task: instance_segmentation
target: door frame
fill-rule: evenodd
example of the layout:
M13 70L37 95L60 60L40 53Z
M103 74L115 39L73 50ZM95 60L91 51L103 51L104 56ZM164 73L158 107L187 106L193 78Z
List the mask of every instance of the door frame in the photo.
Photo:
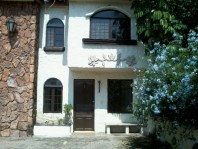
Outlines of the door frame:
M92 80L93 82L93 128L92 126L94 132L95 130L95 79L81 79L77 78L79 79L74 79L73 82L73 106L74 104L73 113L74 111L73 116L73 131L77 131L75 129L75 80Z

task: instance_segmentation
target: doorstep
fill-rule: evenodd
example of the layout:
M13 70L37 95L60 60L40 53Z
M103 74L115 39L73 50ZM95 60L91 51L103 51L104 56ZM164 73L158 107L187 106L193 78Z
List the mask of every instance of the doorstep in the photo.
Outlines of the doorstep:
M35 125L33 130L34 136L39 137L67 137L71 135L71 126L47 126L39 125Z

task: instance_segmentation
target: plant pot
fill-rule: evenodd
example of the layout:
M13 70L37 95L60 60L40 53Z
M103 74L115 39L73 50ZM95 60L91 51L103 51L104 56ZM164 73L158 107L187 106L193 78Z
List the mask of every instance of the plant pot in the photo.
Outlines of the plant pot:
M72 123L72 118L71 120L72 113L71 112L67 112L65 115L65 124L70 126Z

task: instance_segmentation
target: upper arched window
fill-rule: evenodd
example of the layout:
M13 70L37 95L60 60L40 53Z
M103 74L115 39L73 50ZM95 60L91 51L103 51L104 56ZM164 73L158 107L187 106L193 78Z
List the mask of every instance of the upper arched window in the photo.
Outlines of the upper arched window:
M125 39L128 40L130 39L130 18L124 14L116 10L106 10L98 12L91 16L91 21L90 38L93 39L108 39L125 40Z
M46 40L46 47L64 47L64 25L62 21L60 19L54 18L55 19L51 19L48 23L47 25Z
M49 79L45 82L44 87L44 95L43 112L46 113L61 113L62 111L62 92L63 88L62 84L58 79L52 78L50 79Z

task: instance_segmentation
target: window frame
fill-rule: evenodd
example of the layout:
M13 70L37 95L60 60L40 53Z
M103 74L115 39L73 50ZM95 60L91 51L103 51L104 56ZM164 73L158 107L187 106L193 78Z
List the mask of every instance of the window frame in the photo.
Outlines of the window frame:
M129 17L125 14L124 13L117 10L111 9L105 9L107 10L102 10L95 13L90 17L90 24L89 28L90 28L89 34L89 38L84 38L82 39L83 43L88 44L109 44L126 45L137 45L137 40L131 40L131 21L130 17ZM94 38L92 36L93 30L92 25L94 22L94 20L108 20L108 38ZM126 30L125 29L125 34L127 33L127 38L113 38L112 35L113 30L111 28L113 27L112 22L114 20L124 20L128 22L127 25L129 29L128 30L130 31L126 32ZM108 11L112 12L116 12L117 13L119 17L116 18L116 14L115 16L108 17L97 17L98 13L100 15L98 16L102 15L99 13L108 13ZM107 35L104 30L104 37ZM99 35L102 32L98 32ZM96 17L94 17L95 15ZM107 29L103 29L105 30ZM121 29L120 30L121 32Z
M47 80L46 80L44 84L43 91L43 113L62 113L63 99L63 86L60 80L59 80L55 78L51 78ZM55 101L56 97L60 96L61 100L60 98L60 103L57 103L61 105L60 108L60 110L56 111L55 110ZM46 110L47 103L45 101L50 97L51 97L50 100L51 101L50 106L50 110ZM52 94L51 95L47 95L47 98L46 96L46 92L50 91L48 90L50 89L52 90ZM57 86L57 84L55 85L50 84L51 82L49 81L55 81L59 83ZM60 90L61 92L61 94L59 95L55 95L56 90Z
M107 82L107 87L108 85L107 90L107 109L108 113L109 113L116 114L114 113L121 114L126 114L134 112L133 111L133 87L131 86L133 83L133 79L108 79ZM131 100L131 111L127 111L117 110L118 111L110 109L110 103L112 103L108 100L110 100L109 97L110 93L109 92L109 82L111 81L130 81L131 85L130 84L131 92L131 96L130 94L131 98L130 96ZM122 108L122 105L121 106Z
M103 39L112 40L130 40L131 38L131 27L130 22L131 22L129 17L123 13L117 10L116 10L106 9L108 10L104 10L97 12L90 17L90 39L101 39L105 40ZM104 20L107 20L108 24L108 30L109 28L108 37L110 38L92 38L92 31L93 33L92 27L92 23L96 23L91 21L93 21L94 20L100 20L100 22L104 22ZM128 29L129 31L127 36L129 37L121 39L113 38L112 35L113 30L111 29L115 26L112 25L114 20L118 21L123 20L127 21L127 26L130 28ZM108 11L111 11L115 13L119 13L119 15L125 16L122 18L117 16L105 17L101 16L102 17L94 17L99 14L100 15L100 13L108 13Z
M46 26L46 46L44 47L44 51L57 52L63 52L65 49L64 45L65 43L64 44L65 39L64 28L65 30L64 24L61 19L57 18L53 18L49 20ZM57 39L56 41L57 31L58 33L57 29L61 29L61 35L63 39L62 41L61 39L61 42L62 46L57 46ZM48 31L49 29L53 29L53 45L49 45L48 43L50 40L50 36L49 38ZM54 20L58 21L60 26L50 26L49 24L53 22L51 21L55 21Z

